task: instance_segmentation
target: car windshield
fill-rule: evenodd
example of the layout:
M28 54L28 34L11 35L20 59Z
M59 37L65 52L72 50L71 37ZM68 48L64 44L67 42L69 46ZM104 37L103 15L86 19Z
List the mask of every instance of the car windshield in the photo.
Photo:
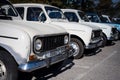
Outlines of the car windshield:
M69 21L72 22L79 22L79 20L76 14L77 13L71 12L64 12L64 14Z
M88 13L87 15L90 21L91 20L93 22L101 22L100 18L95 14L90 14Z
M81 19L85 21L85 22L89 22L89 20L85 13L78 11L78 13Z
M18 16L18 15L15 10L14 8L8 1L4 0L0 0L0 16L9 16L9 17L11 16L16 17L14 16Z
M105 23L109 23L109 21L107 17L100 17L101 21L101 22Z
M45 9L48 15L51 19L66 19L61 10L57 8L51 7L45 7Z
M104 19L106 19L106 22L108 22L108 23L116 23L116 21L110 17L109 15L108 18L107 17L103 17ZM108 19L110 19L108 20ZM110 21L109 21L110 20Z

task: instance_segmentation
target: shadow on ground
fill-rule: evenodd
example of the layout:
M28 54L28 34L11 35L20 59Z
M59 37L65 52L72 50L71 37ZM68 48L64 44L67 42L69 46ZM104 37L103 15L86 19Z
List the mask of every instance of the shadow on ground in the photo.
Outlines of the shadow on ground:
M74 59L67 59L67 61L66 59L60 67L59 65L59 68L54 67L57 65L52 66L49 68L43 68L30 73L23 73L25 74L22 73L19 75L23 74L22 75L19 79L20 80L48 80L50 78L55 77L61 73L67 70L72 69L70 68L74 65L73 60Z
M85 52L84 56L93 56L100 53L102 50L101 48L93 48L95 49L85 50Z
M109 41L106 46L112 46L116 44L116 43L112 41L112 42L109 43Z
M85 56L93 56L100 53L102 50L102 48L105 48L103 47L99 48L96 48L88 50L85 50ZM111 43L111 41L107 43L105 47L107 47L115 45L116 43L112 41Z

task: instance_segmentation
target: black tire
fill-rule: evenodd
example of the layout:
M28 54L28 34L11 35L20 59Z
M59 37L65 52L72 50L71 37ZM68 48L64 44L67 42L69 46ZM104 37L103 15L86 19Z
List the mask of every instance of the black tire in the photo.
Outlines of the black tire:
M120 32L118 31L119 32L118 35L118 40L120 40Z
M120 36L120 34L118 30L116 30L115 41L119 40Z
M107 41L107 45L111 45L113 42L114 41L111 40Z
M0 75L0 80L17 80L18 74L17 65L15 61L11 55L7 52L2 50L0 50L0 73L1 77Z
M107 42L107 39L105 35L103 33L102 38L103 41L101 47L102 47L106 46Z
M84 51L84 47L82 43L79 39L75 38L71 38L71 42L70 43L74 50L74 51L73 55L74 59L80 59L83 55Z

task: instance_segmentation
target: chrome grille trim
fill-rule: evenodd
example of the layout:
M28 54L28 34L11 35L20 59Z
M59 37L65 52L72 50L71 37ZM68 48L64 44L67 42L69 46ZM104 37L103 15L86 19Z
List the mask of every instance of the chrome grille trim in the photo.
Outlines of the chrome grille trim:
M64 34L51 35L43 36L36 36L34 37L34 41L37 40L35 39L40 39L41 40L43 45L41 49L41 50L36 52L36 50L34 48L34 42L33 43L33 52L35 53L39 53L51 50L61 46L62 46L66 45L64 43L64 36L66 35L70 36L69 35L68 33L64 33Z

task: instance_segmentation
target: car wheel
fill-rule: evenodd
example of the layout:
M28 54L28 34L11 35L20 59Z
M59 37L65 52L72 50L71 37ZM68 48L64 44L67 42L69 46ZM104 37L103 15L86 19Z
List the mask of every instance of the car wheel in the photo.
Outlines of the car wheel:
M118 30L118 40L120 40L120 32Z
M71 45L73 49L74 50L73 55L75 59L78 59L82 57L84 52L84 47L81 41L76 38L71 38L70 46Z
M102 38L102 42L103 40L102 45L102 47L106 46L107 42L107 39L105 35L103 33Z
M12 56L7 52L2 50L1 52L0 50L0 80L17 80L18 73L17 69L17 65Z

